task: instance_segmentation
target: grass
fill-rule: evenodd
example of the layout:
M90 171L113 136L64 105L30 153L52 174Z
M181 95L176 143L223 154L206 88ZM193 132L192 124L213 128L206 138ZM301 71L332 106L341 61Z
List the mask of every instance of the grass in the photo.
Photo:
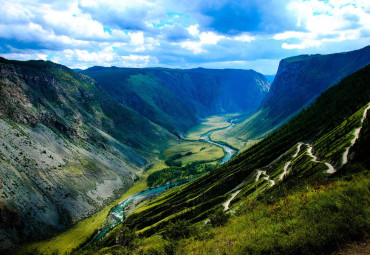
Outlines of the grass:
M235 114L224 114L226 115L221 115L213 116L206 118L205 121L196 126L192 128L187 132L186 139L194 140L198 140L202 134L214 129L223 128L229 126L230 124L227 120L237 115Z
M68 254L85 242L99 228L103 225L110 209L126 198L149 188L147 184L147 177L152 173L167 167L163 160L159 160L147 171L143 174L142 178L131 187L122 197L106 207L96 214L86 219L79 222L73 227L51 239L24 245L17 254ZM183 155L188 152L192 152L193 154L178 159L185 164L191 162L204 160L205 161L214 161L213 164L217 163L216 161L224 156L224 152L220 147L214 146L204 142L190 141L186 141L179 144L173 145L163 152L163 157L167 159L174 155L179 153ZM228 115L224 116L216 116L208 118L206 123L193 129L195 133L190 134L190 137L197 137L197 131L199 135L212 129L222 127L229 125L227 121ZM76 165L69 165L67 170L77 173L81 172L80 167Z
M198 224L198 233L187 239L183 239L176 245L174 254L314 254L335 249L345 242L362 237L369 230L370 224L369 198L370 192L370 179L368 173L364 173L348 181L343 180L310 185L303 189L294 191L272 203L262 200L250 200L245 198L237 205L236 213L225 227L213 228L206 225L202 222ZM155 236L143 241L143 254L155 254L153 250L162 251L166 244L152 246L147 242L161 237Z
M186 141L179 144L172 146L164 151L162 154L165 159L167 159L174 155L179 154L183 155L188 152L192 152L192 155L184 156L174 161L180 161L184 164L196 161L214 161L218 160L224 156L224 152L223 152L222 148L208 144L209 143L194 141Z
M252 146L265 137L266 137L278 128L285 120L279 123L274 123L274 119L268 116L268 111L265 109L261 109L251 116L239 123L231 129L227 129L214 132L211 136L211 139L215 141L224 141L233 146L237 148L241 151L243 151Z
M102 210L90 217L77 223L74 227L71 228L51 239L33 243L22 246L17 254L70 254L75 249L85 242L98 228L102 226L111 208L115 206L124 199L148 188L146 179L148 175L165 167L164 161L157 161L150 169L143 174L142 178L131 187L122 197L106 207Z

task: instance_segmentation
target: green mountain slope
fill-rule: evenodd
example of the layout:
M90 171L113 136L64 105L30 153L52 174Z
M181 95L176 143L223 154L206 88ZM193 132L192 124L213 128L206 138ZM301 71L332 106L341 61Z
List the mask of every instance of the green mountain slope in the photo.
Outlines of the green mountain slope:
M262 245L249 247L249 252L282 253L289 251L303 253L311 245L319 250L323 249L332 242L342 241L355 236L356 231L360 236L369 229L368 218L368 173L368 160L364 153L368 151L369 123L366 112L370 107L370 65L343 80L321 95L314 104L304 110L282 127L260 142L212 172L183 186L177 188L142 206L126 219L126 225L137 229L142 236L150 236L165 230L164 235L172 233L176 227L166 228L169 223L178 220L186 220L192 224L199 222L208 218L215 219L212 215L218 208L235 210L239 213L247 213L243 221L246 225L250 219L248 212L261 213L262 222L258 220L259 229L263 229L263 224L269 222L278 222L273 227L286 241L293 237L303 238L302 247L292 248L300 244L298 240L287 243L281 242L273 233L274 229L265 226L266 231L265 236L258 235L254 237L276 242L276 244L266 244L268 248ZM213 233L210 237L203 231L188 241L196 244L193 251L190 244L181 247L185 250L178 250L178 254L194 253L207 254L202 248L216 242L213 238L219 236L226 238L217 230L207 229ZM282 217L293 217L297 224L291 225L292 229L282 229L281 218L275 219L267 213L274 213L271 206L284 206L291 208L302 206L302 215L295 212L282 211L288 215L278 214ZM333 181L357 172L362 172L363 176L356 181L349 181L353 177L337 182ZM115 235L113 234L104 239L100 245L111 246L115 244ZM165 242L169 245L166 249L176 249L177 242L169 239ZM301 229L305 221L312 222L312 230ZM239 228L238 234L244 234L246 239L254 236L247 232L249 228L244 231ZM229 231L237 227L236 219L225 227ZM299 200L300 196L310 196L305 205ZM247 203L261 203L259 211ZM189 237L189 233L180 232L180 239ZM189 223L180 223L182 229L186 229ZM321 241L317 241L317 234L323 232ZM226 254L234 254L232 250L226 248ZM321 193L315 192L315 187L322 189ZM309 221L299 217L312 217ZM358 221L353 217L357 210ZM330 199L331 195L336 199L334 203ZM199 228L204 228L204 223L200 223ZM347 203L341 207L337 203ZM294 197L286 197L290 193ZM322 201L318 206L314 205ZM242 246L243 250L248 246Z
M69 226L75 222L95 212L105 204L130 187L146 166L158 157L160 151L177 138L131 109L116 102L103 90L97 87L92 79L62 66L50 62L38 61L19 62L0 59L0 185L1 189L0 204L0 245L2 249L11 248L16 242L48 236Z
M326 55L305 55L293 57L281 60L278 70L269 92L264 99L258 112L248 118L232 129L221 132L213 138L217 140L223 140L240 147L249 140L258 139L265 137L273 131L291 118L303 108L311 104L320 94L346 77L370 63L370 46L355 51Z
M191 127L199 123L202 118L215 114L235 112L251 112L255 111L268 91L270 84L263 75L251 70L235 70L231 69L219 70L211 70L202 68L185 70L177 69L152 68L138 69L131 68L101 67L93 67L81 72L96 80L100 86L119 102L135 110L155 123L164 127L172 133L181 136Z

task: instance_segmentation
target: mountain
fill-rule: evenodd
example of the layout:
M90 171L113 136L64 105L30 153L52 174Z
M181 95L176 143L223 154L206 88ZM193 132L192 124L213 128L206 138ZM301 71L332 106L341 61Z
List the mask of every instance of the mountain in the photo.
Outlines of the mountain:
M275 75L264 75L268 81L272 84L275 77Z
M109 67L93 67L81 72L96 80L99 86L121 103L133 109L157 124L164 127L172 133L181 136L191 127L198 123L204 117L216 114L235 112L252 113L257 109L270 88L270 84L263 75L251 70L235 70L231 69L213 70L200 68L187 70L159 68L148 68L142 69Z
M158 158L159 152L177 139L165 129L153 123L136 112L114 100L90 78L61 65L42 61L12 61L0 58L0 185L1 189L0 208L0 245L2 249L12 247L16 242L37 238L49 237L56 232L71 226L75 222L95 212L131 186L147 165Z
M140 254L156 254L170 251L174 254L205 254L209 253L242 254L266 254L285 253L302 254L319 253L338 247L336 244L365 236L369 228L369 174L368 145L370 134L368 112L370 108L370 65L343 79L340 83L324 92L312 105L306 108L284 125L257 144L239 154L232 160L206 175L166 193L156 199L142 205L127 218L124 225L119 227L89 251L98 254L100 246L106 252L117 250L116 242L127 230L127 226L138 231L143 239L140 244ZM231 207L231 216L221 212ZM225 224L229 216L231 221L224 227L219 227Z
M227 130L215 140L229 140L230 143L240 147L241 146L234 141L238 139L244 141L256 139L260 139L265 136L288 120L303 108L311 104L318 96L329 88L341 81L345 77L355 72L370 63L370 46L358 50L349 52L326 55L302 55L281 60L276 76L267 95L264 99L259 110L254 115L242 122L233 129Z

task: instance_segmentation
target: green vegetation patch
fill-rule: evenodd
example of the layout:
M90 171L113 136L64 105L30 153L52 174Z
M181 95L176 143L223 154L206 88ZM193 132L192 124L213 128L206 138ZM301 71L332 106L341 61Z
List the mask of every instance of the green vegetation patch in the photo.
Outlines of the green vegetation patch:
M194 140L198 140L202 134L214 129L224 128L230 125L231 124L227 121L232 118L238 115L236 114L224 114L226 115L221 115L213 116L206 118L205 121L194 127L190 129L187 133L186 138L189 139Z
M186 141L179 144L173 146L165 150L162 154L165 159L170 159L178 154L183 155L179 158L177 158L173 161L181 161L183 165L190 162L201 161L213 161L221 159L224 155L222 148L208 144L209 143L194 141L190 142Z
M169 183L175 182L191 178L194 178L198 176L209 172L215 168L215 166L202 162L193 162L181 167L174 166L157 171L149 175L147 179L148 185L150 187L159 186L164 184Z
M236 216L232 218L229 224L224 227L209 229L211 238L207 240L198 240L194 237L183 241L179 245L176 254L213 254L217 253L224 254L308 254L317 253L336 248L343 242L347 242L352 239L362 237L369 230L370 224L369 218L370 214L369 208L370 182L369 175L358 177L350 181L341 181L318 186L310 186L306 190L295 192L271 204L261 201L255 201L246 199L241 202Z

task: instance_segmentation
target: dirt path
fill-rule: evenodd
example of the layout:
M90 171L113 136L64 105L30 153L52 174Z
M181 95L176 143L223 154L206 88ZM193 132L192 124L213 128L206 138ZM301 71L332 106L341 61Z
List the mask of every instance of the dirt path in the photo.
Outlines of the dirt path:
M364 109L363 115L361 120L361 124L359 128L355 129L354 133L355 137L351 140L351 145L348 147L346 149L343 155L342 160L342 165L346 164L348 162L348 158L349 150L355 143L358 138L363 125L363 123L367 116L367 112L370 108L370 102L365 110Z
M275 185L275 181L270 179L270 177L271 176L267 175L266 171L262 170L257 170L256 182L257 181L260 179L261 175L265 175L264 176L263 178L268 181L270 182L270 187L274 186Z
M310 147L307 150L308 155L311 157L312 157L312 162L320 163L324 163L328 168L325 172L331 174L335 173L336 171L334 167L329 163L328 162L318 161L316 156L314 154L313 156L312 149L313 149L312 145L308 144L305 144Z
M230 198L231 199L229 199L223 204L224 208L224 211L227 211L229 208L230 203L237 195L241 190L239 190L233 193L232 194Z
M298 143L297 145L297 149L296 153L292 156L291 161L286 162L286 164L284 166L283 173L279 176L280 180L283 180L284 176L288 173L288 168L292 160L296 158L298 155L300 151L301 147L303 143Z

